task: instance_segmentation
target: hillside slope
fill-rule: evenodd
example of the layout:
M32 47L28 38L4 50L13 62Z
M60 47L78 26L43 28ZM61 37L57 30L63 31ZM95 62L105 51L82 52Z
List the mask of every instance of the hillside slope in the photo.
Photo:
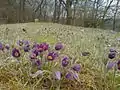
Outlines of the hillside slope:
M108 59L108 55L110 47L111 48L116 48L118 52L120 51L119 46L120 48L120 33L115 32L111 31L102 30L98 29L88 28L79 27L63 25L59 24L47 23L26 23L22 24L9 24L1 25L0 28L0 42L9 43L12 47L17 41L18 40L23 40L21 39L28 40L29 40L33 42L46 42L52 45L53 45L58 42L60 42L64 43L65 49L66 50L62 53L68 55L72 59L76 59L78 63L79 62L83 64L82 70L83 70L81 74L80 72L80 79L84 86L81 86L82 89L80 90L103 90L103 88L106 88L106 90L109 90L109 85L111 82L111 80L105 79L104 75L105 71L102 69L104 69L104 65ZM9 71L9 67L12 65L9 66L9 64L6 68L6 65L4 70L2 67L0 70L2 72L0 75L0 81L6 81L3 79L3 75L7 75L8 73L8 77L10 80L7 84L9 85L4 87L15 87L11 90L15 90L15 88L16 87L20 90L21 88L19 89L23 84L21 80L20 82L13 81L11 84L11 79L10 75L11 71L14 71L15 69L13 65L10 71ZM8 58L9 57L4 57L1 53L0 57L1 67L9 63L5 62ZM89 52L89 56L85 55L82 54L86 52ZM30 90L32 89L28 89L24 88L24 90ZM27 81L24 85L27 86ZM75 90L79 90L80 86L78 89L76 88ZM15 80L19 80L17 76L16 77L17 79ZM28 77L23 75L22 77ZM0 84L1 85L4 83L2 82ZM33 87L32 86L32 85L28 85L29 86ZM9 61L11 60L7 61L7 62L11 62ZM68 90L72 90L74 89L70 89ZM102 86L105 85L105 87ZM104 79L104 84L103 82ZM9 86L12 85L14 86Z

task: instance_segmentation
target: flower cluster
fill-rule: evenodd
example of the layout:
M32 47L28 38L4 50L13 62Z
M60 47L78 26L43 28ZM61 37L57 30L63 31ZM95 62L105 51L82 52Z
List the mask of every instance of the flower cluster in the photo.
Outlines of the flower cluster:
M5 44L0 42L0 52L5 53L5 52L9 52L10 50L10 45L9 44Z
M0 42L0 51L10 50L8 49L10 49L10 45L8 44L4 44Z
M64 79L65 78L69 80L79 79L78 78L78 73L81 69L81 65L77 63L74 63L72 64L70 59L69 56L67 56L60 53L63 51L64 45L62 43L58 43L54 45L54 48L50 47L50 45L49 44L45 42L41 43L33 43L29 41L25 40L19 40L18 42L17 40L16 46L10 47L8 44L4 45L1 43L0 44L0 50L2 50L3 51L5 47L8 51L11 47L11 55L15 58L21 60L21 59L23 60L25 59L22 59L24 55L28 55L29 59L28 62L30 62L33 66L34 69L34 66L37 67L37 70L41 70L41 72L44 71L45 68L43 67L47 66L51 72L53 72L54 75L55 79L60 80L64 75ZM57 68L55 69L57 70L53 71L53 67L54 69ZM56 63L56 67L55 65Z
M115 61L117 60L113 60L111 59L115 59L117 54L117 51L113 48L112 48L108 51L110 51L108 55L108 57L110 60L109 62L108 60L107 67L108 70L114 68L118 68L116 69L120 70L120 60Z

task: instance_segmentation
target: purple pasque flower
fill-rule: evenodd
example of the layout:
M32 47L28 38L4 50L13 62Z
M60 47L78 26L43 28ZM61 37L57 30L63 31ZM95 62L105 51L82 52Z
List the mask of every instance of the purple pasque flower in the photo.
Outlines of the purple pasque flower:
M30 60L32 63L32 65L36 67L36 65L38 69L41 69L41 63L40 59L36 58L38 57L33 57L33 55Z
M40 60L38 59L36 59L35 64L38 66L42 65L41 64Z
M78 79L79 79L78 73L74 73L73 76L73 78L77 80Z
M109 51L112 52L117 52L116 49L112 48L110 48Z
M120 70L120 60L118 60L117 65L118 70Z
M50 61L52 61L56 59L57 56L58 58L58 53L54 52L49 52L47 56L47 59Z
M72 72L68 72L65 76L65 78L70 80L73 79L73 75Z
M75 71L79 72L81 68L82 67L78 64L75 65L71 68Z
M10 45L8 44L6 44L5 47L8 51L10 49Z
M30 46L30 42L26 40L24 42L24 46Z
M20 53L19 49L13 48L12 52L12 56L16 58L19 58L20 57Z
M18 40L17 43L20 47L21 46L24 44L24 40Z
M55 74L55 78L58 80L62 79L61 78L61 72L60 71L56 71Z
M38 52L42 52L48 50L49 46L47 43L40 43L42 44L38 44L37 43L36 48L38 51Z
M4 45L0 42L0 50L3 50L4 49Z
M69 64L69 58L68 57L64 57L62 60L62 66L65 67Z
M38 50L35 48L33 50L32 48L32 53L36 54L37 57L39 54Z
M115 66L116 62L108 62L107 65L107 69L109 70L113 68Z
M55 46L55 50L61 50L63 48L63 44L61 43L57 43Z
M35 64L39 70L40 68L41 70L41 61L38 59L35 60Z
M108 58L111 59L115 58L116 54L116 52L111 52L108 54Z
M29 46L25 46L23 47L24 51L25 52L29 52L30 51L30 47Z
M38 46L36 45L40 45L37 43L35 41L32 47L32 48L36 48Z
M43 48L44 51L48 50L49 46L50 45L46 43L43 43L39 45Z
M43 52L43 48L42 45L37 44L35 48L38 52Z
M37 55L35 53L31 53L29 57L31 58L29 59L37 59Z
M70 80L77 79L75 80L79 79L79 77L78 73L70 71L68 72L67 73L65 76L66 79Z

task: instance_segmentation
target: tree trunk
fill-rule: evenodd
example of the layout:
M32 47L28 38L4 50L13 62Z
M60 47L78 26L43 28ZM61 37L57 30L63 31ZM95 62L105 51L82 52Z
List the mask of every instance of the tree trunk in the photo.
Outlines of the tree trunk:
M97 0L96 4L96 8L94 18L94 22L96 25L97 28L99 26L99 22L97 21L99 21L97 17L98 16L97 12L98 14L99 2L101 0Z
M21 20L21 0L20 0L19 5L19 16L18 21L20 24Z
M83 25L85 28L86 24L87 16L86 18L87 12L86 8L87 4L87 0L86 0L84 4L84 18L83 16L84 25Z
M22 4L21 7L22 5L21 10L21 16L22 20L20 21L25 22L25 1L27 0L22 0Z
M59 0L59 4L57 14L58 14L57 19L57 23L59 23L60 16L61 14L61 2L62 4L61 0Z
M46 21L47 11L46 12L47 8L47 1L45 0L45 5L44 9L45 7L44 16L44 21Z
M54 14L53 18L54 16L53 21L55 23L56 23L56 19L57 13L57 0L55 0L55 5Z
M72 3L71 5L72 1L70 0L66 0L66 4L67 16L67 20L66 24L71 25L72 21L72 12L71 7Z
M113 31L115 31L116 21L116 15L118 11L118 8L120 7L118 7L120 0L117 1L117 2L115 11L113 21Z
M25 7L25 1L27 0L20 0L19 5L19 20L18 21L19 23L24 22L24 21L25 17L24 19Z
M111 5L114 0L111 0L108 6L106 6L106 7L103 14L101 24L101 28L104 28L104 19L107 13L107 12L109 9Z
M76 8L77 0L75 3L74 1L74 6L73 17L73 22L72 20L73 23L71 24L75 25L75 20Z
M94 21L95 17L95 12L96 0L94 0L92 12L92 21Z
M35 14L35 18L36 18L40 18L41 20L42 14L42 5L44 0L41 0L41 1L38 5L34 12ZM37 11L38 12L39 9L39 15L37 15L37 17L36 16Z

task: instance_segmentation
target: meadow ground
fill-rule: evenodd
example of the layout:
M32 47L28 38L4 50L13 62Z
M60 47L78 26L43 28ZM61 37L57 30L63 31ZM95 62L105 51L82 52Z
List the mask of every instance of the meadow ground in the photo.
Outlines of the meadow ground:
M112 69L108 71L106 67L107 62L110 61L115 61L119 60L120 42L120 33L118 32L114 32L110 30L105 30L89 28L70 26L58 24L48 23L25 23L23 24L9 24L1 25L0 28L0 42L7 43L9 43L13 48L17 41L18 40L22 40L22 39L41 43L42 42L46 42L50 44L50 45L54 45L55 43L60 42L64 43L65 49L65 50L61 53L69 56L71 60L77 60L75 61L81 63L81 69L79 73L78 72L79 78L76 80L68 80L64 79L60 80L54 80L47 74L44 75L40 78L31 78L27 72L29 71L31 67L28 63L21 65L23 64L18 65L15 61L16 59L12 57L10 53L6 54L0 52L0 90L120 90L119 85L120 87L120 81L119 70L116 70ZM116 58L111 60L108 57L109 50L110 48L114 48L117 50L118 54ZM81 54L86 52L89 52L89 55L85 56ZM26 59L24 62L28 62Z

